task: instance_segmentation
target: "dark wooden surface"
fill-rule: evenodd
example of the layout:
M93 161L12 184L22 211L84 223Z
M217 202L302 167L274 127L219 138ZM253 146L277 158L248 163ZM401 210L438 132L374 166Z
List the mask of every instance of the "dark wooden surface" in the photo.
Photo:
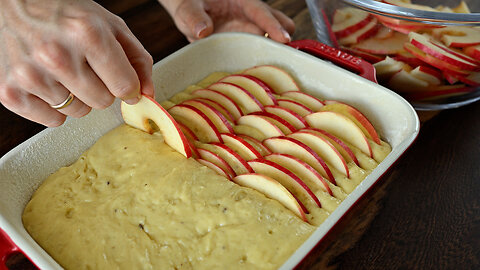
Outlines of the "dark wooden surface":
M436 114L420 114L422 119L432 118L423 123L418 139L391 171L391 174L372 190L341 223L331 236L314 250L298 268L305 269L480 269L480 119L480 102L457 109L445 111ZM187 44L185 38L178 32L167 14L157 2L148 0L102 0L101 3L111 11L123 17L131 29L157 61ZM0 105L0 156L43 129L43 127L18 117ZM293 39L315 38L312 27L304 1L294 0L268 0L271 5L280 9L295 20L298 27Z

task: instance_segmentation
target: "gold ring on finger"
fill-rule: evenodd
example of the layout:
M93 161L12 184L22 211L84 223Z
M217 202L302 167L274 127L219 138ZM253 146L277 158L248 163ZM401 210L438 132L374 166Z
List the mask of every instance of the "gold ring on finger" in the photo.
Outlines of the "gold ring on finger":
M57 109L57 110L65 108L71 104L74 98L74 96L71 92L66 99L62 102L56 105L50 105L53 109Z

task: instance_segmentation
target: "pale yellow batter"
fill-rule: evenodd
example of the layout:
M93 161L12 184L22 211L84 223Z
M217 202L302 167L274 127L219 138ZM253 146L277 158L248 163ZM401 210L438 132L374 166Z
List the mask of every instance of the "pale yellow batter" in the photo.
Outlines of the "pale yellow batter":
M24 210L23 221L26 229L38 243L64 267L70 269L277 269L312 233L315 227L304 222L280 204L251 189L241 187L216 174L192 159L188 160L163 143L162 136L152 135L123 125L103 137L74 164L51 175L36 192Z

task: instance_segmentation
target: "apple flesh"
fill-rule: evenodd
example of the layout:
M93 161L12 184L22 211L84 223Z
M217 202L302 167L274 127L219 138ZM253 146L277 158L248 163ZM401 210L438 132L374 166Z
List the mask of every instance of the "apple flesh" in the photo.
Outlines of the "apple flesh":
M296 113L302 117L303 117L309 114L313 113L313 111L311 109L304 105L296 101L291 100L287 99L278 99L279 106L290 110Z
M299 115L293 111L289 109L279 106L265 106L265 111L269 113L273 114L283 119L284 119L296 129L300 129L304 128L308 125L304 119Z
M159 129L164 139L165 143L181 154L188 158L192 156L192 152L188 140L181 130L180 127L172 116L152 98L143 94L140 100L136 105L130 105L124 102L121 103L121 110L122 116L126 124L151 134L155 131L151 125L150 120L154 122Z
M244 74L233 74L223 78L218 82L225 82L234 84L241 87L249 92L263 105L274 105L278 104L275 97L273 95L273 91L266 83L255 77L250 75Z
M263 156L265 156L270 154L273 153L258 140L250 136L242 134L237 135L247 142L252 146Z
M433 30L433 35L441 40L446 46L451 47L461 48L480 44L480 30L476 29L472 27L458 26L448 26L450 27L441 28Z
M212 106L205 102L201 100L191 99L193 100L188 100L181 103L181 104L185 104L190 105L198 109L206 115L212 122L219 131L223 133L233 133L233 129L232 125L228 121L223 114L222 114Z
M409 72L411 73L410 74L420 80L428 82L429 85L440 85L443 81L443 77L441 72L433 68L426 66L419 66Z
M215 90L231 98L235 103L239 105L243 112L246 114L257 111L263 111L263 105L249 92L243 88L234 84L230 83L222 82L218 82L208 86L208 89Z
M231 178L235 176L236 175L232 167L223 159L218 155L208 150L201 148L198 149L199 158L210 162L216 165L224 170L230 177Z
M367 12L355 8L349 7L336 10L333 16L333 22L331 28L332 32L334 33L337 38L342 38L354 33L362 28L366 25L371 21L373 17Z
M217 173L218 174L230 180L231 180L230 174L229 176L222 168L211 162L206 160L200 159L196 159L199 163L211 169Z
M255 148L242 138L236 135L232 134L221 134L222 139L225 145L229 147L237 153L244 159L248 161L249 160L261 158L262 156Z
M297 129L291 124L287 121L280 117L274 114L267 112L255 112L250 114L251 115L257 115L263 117L263 118L277 126L284 134L289 134L296 131Z
M346 36L337 40L340 45L346 45L355 44L376 34L379 28L378 24L376 23L378 22L376 18L373 18L370 22L358 30L353 33Z
M414 76L407 71L403 70L401 70L392 76L388 83L388 86L398 92L405 93L414 92L423 89L427 88L429 84L428 82L418 78Z
M213 123L203 112L196 108L190 105L182 104L178 104L168 110L168 111L172 116L175 120L180 122L194 132L201 142L221 142L220 132Z
M307 220L304 209L305 208L298 199L295 198L286 188L273 178L264 175L253 173L236 176L231 180L241 186L248 187L258 191L268 197L277 201L291 211L301 219L306 222Z
M353 45L352 48L356 49L370 53L380 55L391 55L400 53L404 51L403 44L408 41L408 37L406 34L395 32L392 37L386 38L381 38L375 37L364 40L358 43Z
M296 82L289 73L282 69L276 66L270 65L262 65L250 68L244 71L243 74L251 75L258 78L267 84L272 89L274 93L279 94L288 91L300 91L300 90Z
M239 175L249 173L253 173L253 170L243 158L229 147L224 144L220 143L212 143L206 144L196 142L196 146L198 150L203 149L208 150L216 154L224 160L234 171L236 175Z
M317 111L321 109L324 105L323 101L309 94L303 92L295 91L289 91L281 94L281 97L292 99L304 105L313 111Z
M263 133L266 138L281 136L285 135L277 126L263 117L258 115L244 115L246 116L242 116L238 121L238 124L252 127L258 130Z
M241 117L243 113L239 106L232 99L226 95L217 91L208 89L199 89L192 92L193 96L212 100L223 106L224 108L228 110L231 115L233 116L234 120L236 120Z

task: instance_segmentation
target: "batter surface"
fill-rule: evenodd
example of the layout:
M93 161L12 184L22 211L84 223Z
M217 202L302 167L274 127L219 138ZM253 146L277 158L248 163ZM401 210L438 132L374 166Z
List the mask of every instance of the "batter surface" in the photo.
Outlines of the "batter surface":
M238 186L191 159L187 159L166 145L160 135L151 135L127 126L123 125L104 136L72 165L61 169L49 177L36 192L26 207L23 216L24 227L40 245L58 262L67 269L276 269L306 240L316 227L302 221L280 204L251 189Z

